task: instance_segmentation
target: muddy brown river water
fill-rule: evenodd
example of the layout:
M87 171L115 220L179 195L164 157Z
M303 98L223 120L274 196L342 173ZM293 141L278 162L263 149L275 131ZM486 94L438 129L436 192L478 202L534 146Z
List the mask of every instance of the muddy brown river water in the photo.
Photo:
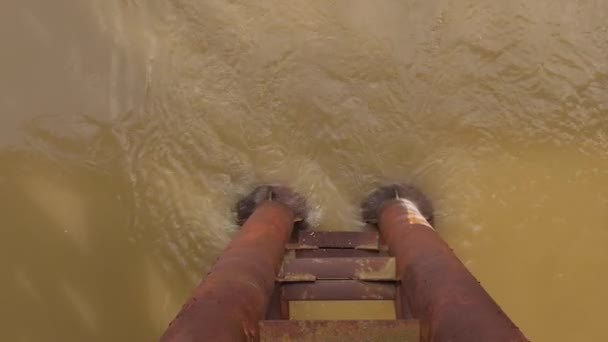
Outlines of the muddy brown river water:
M3 0L0 4L0 262L0 341L155 341L236 230L232 205L255 184L269 181L286 183L307 196L313 209L311 222L320 229L359 229L359 203L368 191L385 182L409 181L423 188L437 205L436 226L454 250L522 330L534 341L608 341L605 317L608 304L608 32L608 1L366 0L249 1L227 0Z

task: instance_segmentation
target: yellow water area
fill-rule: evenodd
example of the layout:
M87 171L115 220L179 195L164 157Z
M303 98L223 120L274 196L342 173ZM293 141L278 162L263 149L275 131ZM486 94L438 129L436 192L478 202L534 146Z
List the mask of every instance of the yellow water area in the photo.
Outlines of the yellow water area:
M291 320L396 320L395 302L386 300L365 300L363 301L289 301L289 315Z
M285 183L307 196L312 209L310 221L320 229L359 229L358 203L378 184L403 180L421 186L436 205L436 228L514 321L533 341L606 341L605 314L608 303L608 116L608 1L587 0L461 0L318 0L296 1L262 0L0 0L0 257L0 341L155 341L236 230L232 209L235 201L255 184L268 181Z

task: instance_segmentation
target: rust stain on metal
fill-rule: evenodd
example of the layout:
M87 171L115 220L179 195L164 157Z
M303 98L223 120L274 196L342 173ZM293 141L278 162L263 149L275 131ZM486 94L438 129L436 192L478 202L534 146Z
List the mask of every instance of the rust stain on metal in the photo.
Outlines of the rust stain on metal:
M264 318L275 284L275 279L283 256L285 244L289 241L295 217L292 210L279 202L267 201L261 204L246 222L218 260L202 283L195 289L191 299L184 306L161 339L163 341L254 341L258 339L258 322Z
M317 279L314 275L310 274L302 273L290 273L286 274L279 275L277 281L282 283L287 282L313 282L317 280Z
M412 224L408 214L407 208L400 200L389 200L383 205L378 218L378 225L382 235L397 263L397 274L401 281L400 296L399 303L409 303L409 308L413 316L423 322L426 327L423 332L425 341L528 341L525 337L454 254L450 248L433 229L429 229L428 223Z
M378 251L379 249L379 244L377 243L372 243L374 244L361 245L355 246L354 249L361 250Z
M291 281L317 279L321 280L336 279L354 279L363 280L390 281L396 279L395 262L394 258L390 257L380 257L368 258L363 257L359 258L299 258L284 261L279 276L279 281Z
M320 248L317 246L309 245L298 243L291 243L286 245L285 244L285 249L288 250L297 250L295 251L304 250L316 250Z
M295 300L391 300L395 299L396 288L393 283L383 282L373 282L354 280L316 280L318 281L307 283L285 283L282 285L283 293L283 299L288 301Z
M389 254L385 251L368 250L352 249L316 249L314 250L300 250L296 251L296 258L328 258L361 257L385 257Z
M372 264L374 259L363 259L360 262L360 268L356 270L355 275L356 279L372 281L385 281L396 280L396 263L394 258L390 257L390 258L383 259L383 264Z
M305 245L316 246L320 248L355 248L373 250L378 250L379 246L379 236L378 232L369 231L361 232L337 232L315 231L302 231L299 236L299 243Z
M264 321L260 322L261 342L287 342L294 341L305 342L322 341L326 342L349 341L378 342L416 342L420 341L420 326L418 322L413 320L390 320L368 321L363 320L361 321Z

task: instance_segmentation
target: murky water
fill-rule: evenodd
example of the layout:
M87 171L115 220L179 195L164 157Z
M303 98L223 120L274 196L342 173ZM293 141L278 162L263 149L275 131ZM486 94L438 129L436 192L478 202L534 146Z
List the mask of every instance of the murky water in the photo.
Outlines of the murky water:
M326 0L303 1L149 0L7 0L0 2L0 212L2 217L0 339L8 341L143 341L156 339L234 232L232 204L254 184L271 180L287 183L307 195L314 208L313 222L325 230L358 228L358 202L378 183L406 180L421 185L437 205L437 227L483 284L530 338L536 341L608 341L604 324L608 279L608 192L608 1L444 0L406 1Z

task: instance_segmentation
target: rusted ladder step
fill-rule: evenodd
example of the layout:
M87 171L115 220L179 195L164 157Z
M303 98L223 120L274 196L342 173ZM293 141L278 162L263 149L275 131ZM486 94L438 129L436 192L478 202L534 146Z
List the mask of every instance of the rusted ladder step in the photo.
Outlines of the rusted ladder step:
M295 258L333 258L356 257L366 257L370 258L377 257L385 257L389 255L387 251L383 250L379 250L347 249L335 249L307 249L295 250Z
M374 342L416 342L420 341L420 326L418 321L414 320L385 320L380 321L260 321L260 334L262 342L273 342L278 341L287 342L291 341L308 342L315 342L319 341L328 342L349 342L353 341Z
M365 250L379 250L380 244L380 238L377 231L353 232L337 232L315 231L303 231L299 233L298 243L291 249L305 249L328 248L358 249Z
M376 282L353 280L318 280L313 282L302 282L284 283L281 285L282 299L288 301L319 300L394 300L396 295L396 287L394 282Z
M285 260L279 273L277 281L282 282L302 282L309 281L339 279L346 280L351 279L373 281L396 281L396 272L395 259L392 257L375 257L373 258L311 258L293 259Z

